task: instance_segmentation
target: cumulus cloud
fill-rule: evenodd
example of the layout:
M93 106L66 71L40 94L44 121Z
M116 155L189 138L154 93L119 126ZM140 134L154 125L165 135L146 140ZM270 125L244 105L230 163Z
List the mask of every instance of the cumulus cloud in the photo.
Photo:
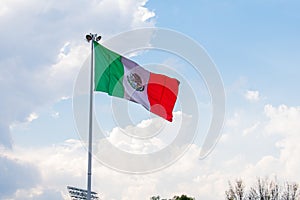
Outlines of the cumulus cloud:
M255 131L260 124L259 122L255 122L252 126L243 130L243 135L245 136L249 134L250 134Z
M45 2L30 0L23 4L16 0L8 1L5 0L0 2L0 24L5 30L0 33L1 40L0 43L0 87L2 94L0 107L1 111L0 118L0 145L11 148L12 142L9 127L12 124L16 124L26 122L33 120L32 112L37 114L42 110L63 98L67 98L71 95L73 87L73 82L79 69L89 53L89 45L85 43L84 38L85 33L94 32L101 34L105 39L110 35L133 28L144 26L153 26L154 22L152 19L155 14L145 7L146 0L132 1L107 0L99 1L57 1L57 0Z
M242 162L238 162L239 166L243 166L241 170L237 172L242 177L253 182L257 176L263 177L267 176L272 177L278 177L282 182L287 180L299 182L300 181L300 177L297 172L297 170L300 166L299 158L298 160L296 156L300 153L300 149L298 143L300 139L299 133L300 129L299 123L297 123L300 119L300 107L290 107L286 105L274 106L269 104L265 105L263 114L265 118L260 122L256 122L249 128L244 129L244 134L246 130L247 142L242 142L243 146L248 146L252 147L252 153L248 155L246 151L240 151L240 156L247 156L247 159ZM253 160L249 159L252 155L260 155Z
M240 117L240 113L236 112L235 111L234 115L226 120L226 126L229 127L234 128L232 127L237 127L240 123L241 118Z
M38 114L34 112L32 113L28 116L26 120L29 122L31 122L36 119L38 118Z
M256 102L260 100L260 96L259 91L249 90L245 93L244 97L248 100L254 102Z
M185 126L183 124L190 124L190 116L179 111L174 113L174 118L172 123L167 123L164 119L156 117L151 119L145 120L135 126L131 125L126 127L123 129L119 127L114 128L109 134L108 141L121 150L126 151L132 153L143 154L152 153L160 150L166 147L172 143L178 134L181 126ZM178 148L180 145L178 143Z
M20 160L20 162L28 163L36 169L37 169L35 173L31 173L26 167L20 166L19 169L12 168L10 172L16 173L16 177L23 172L28 176L23 178L21 175L15 179L11 179L13 184L6 186L13 189L7 199L45 199L62 199L66 194L66 186L74 184L74 185L79 186L86 182L82 180L85 178L86 156L87 154L80 141L76 140L67 140L62 144L55 146L30 149L15 147L13 152L11 151L4 151L5 156L11 160ZM27 186L23 187L18 184L19 179ZM14 174L8 174L6 178L14 178ZM6 184L6 182L1 179L1 183Z
M268 134L275 135L279 134L283 138L277 142L277 147L281 149L280 157L279 157L282 168L280 169L281 173L290 178L295 179L298 181L300 180L300 174L295 172L299 169L300 165L299 159L297 159L300 152L300 148L299 144L300 138L300 127L299 123L300 117L300 107L289 107L285 105L281 105L277 107L270 105L265 105L265 112L266 116L270 119L269 123L266 125L265 129Z
M299 135L300 125L298 119L299 121L300 115L300 107L289 107L286 105L281 105L277 107L273 106L269 104L264 107L264 112L266 116L270 119L270 123L266 126L266 131L271 134L279 134L295 136Z
M40 180L40 172L35 165L29 162L24 162L23 160L19 159L13 159L9 157L1 155L0 156L0 198L3 199L10 196L20 189L26 190L36 186L36 185Z
M17 200L50 200L54 199L57 200L61 199L65 199L69 200L69 199L62 191L55 189L47 189L37 186L39 187L32 188L28 190L22 189L17 190L17 192L13 195L12 199Z
M232 126L227 127L227 139L217 146L214 152L204 160L198 160L200 145L193 144L182 158L169 167L155 173L140 175L132 175L120 173L105 167L94 158L93 173L93 190L97 191L102 199L144 199L156 195L163 197L170 197L184 193L197 198L211 200L224 198L224 192L227 188L228 180L234 180L241 177L250 184L259 176L277 176L279 180L300 181L300 177L296 173L300 166L298 157L300 150L298 143L300 127L296 122L300 120L300 108L296 107L265 105L263 119L259 124L254 121L250 132L245 138L242 133L247 127L237 125L233 127L241 131L235 134L232 130ZM56 199L67 198L66 186L70 185L85 188L86 178L86 151L79 140L68 140L61 144L50 147L27 149L16 147L13 152L8 152L4 155L11 160L18 160L23 163L28 163L38 169L40 176L38 187L34 183L29 187L17 190L12 196L16 199L23 194L29 199L50 199L52 194ZM115 138L114 129L109 135L115 144L119 143L123 138ZM259 146L262 144L270 148L276 148L279 152L265 151ZM137 148L133 144L131 152L143 152L144 148ZM160 148L162 144L153 142L151 149ZM238 114L241 121L248 120L244 115ZM146 132L147 127L144 123L140 128L144 127ZM254 153L257 157L251 158ZM127 150L131 146L126 146ZM279 135L281 137L273 137ZM250 148L242 148L247 146Z

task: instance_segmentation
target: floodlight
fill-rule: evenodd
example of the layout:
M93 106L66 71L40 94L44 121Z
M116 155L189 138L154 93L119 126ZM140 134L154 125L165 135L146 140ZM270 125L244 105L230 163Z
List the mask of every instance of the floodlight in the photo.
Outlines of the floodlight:
M100 41L101 40L101 36L97 36L99 37L96 37L96 41Z
M86 35L86 39L89 43L92 39L92 36L90 35Z
M68 191L70 196L72 200L87 200L87 190L80 189L75 187L69 186L67 186ZM91 200L99 200L99 197L98 197L96 192L91 192Z

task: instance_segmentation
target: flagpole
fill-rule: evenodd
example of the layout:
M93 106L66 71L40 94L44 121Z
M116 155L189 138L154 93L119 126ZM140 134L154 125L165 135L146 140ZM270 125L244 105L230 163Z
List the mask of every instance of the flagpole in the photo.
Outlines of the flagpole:
M93 42L95 41L99 41L101 38L101 36L98 36L97 38L97 34L91 34L91 33L88 35L86 35L86 39L89 43L91 40L91 63L90 86L90 94L89 99L90 97L89 112L89 127L88 146L88 170L87 177L88 175L87 182L87 200L91 200L91 188L92 168L92 150L93 122L93 100L94 80L94 47Z

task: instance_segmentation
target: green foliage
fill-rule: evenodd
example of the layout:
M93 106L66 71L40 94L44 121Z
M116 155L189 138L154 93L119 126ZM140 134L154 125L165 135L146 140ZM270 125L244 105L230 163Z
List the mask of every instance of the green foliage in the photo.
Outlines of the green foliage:
M149 199L151 200L160 200L160 196L154 196Z
M181 195L179 198L179 196L175 196L174 195L173 200L196 200L194 198L186 196L187 195Z
M154 196L149 199L152 200L195 200L195 198L189 197L185 195L180 195L182 196L175 196L171 199L161 199L160 196Z

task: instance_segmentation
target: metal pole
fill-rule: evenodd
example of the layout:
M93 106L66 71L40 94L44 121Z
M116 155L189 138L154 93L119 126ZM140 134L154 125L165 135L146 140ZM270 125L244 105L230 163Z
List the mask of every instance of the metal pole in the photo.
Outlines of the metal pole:
M91 66L90 85L90 96L89 115L89 130L88 149L88 169L87 192L87 200L91 200L91 187L92 169L92 139L93 133L92 135L93 129L93 92L94 86L93 82L94 78L94 45L93 43L96 37L96 34L90 34L91 38L92 36L91 45Z

